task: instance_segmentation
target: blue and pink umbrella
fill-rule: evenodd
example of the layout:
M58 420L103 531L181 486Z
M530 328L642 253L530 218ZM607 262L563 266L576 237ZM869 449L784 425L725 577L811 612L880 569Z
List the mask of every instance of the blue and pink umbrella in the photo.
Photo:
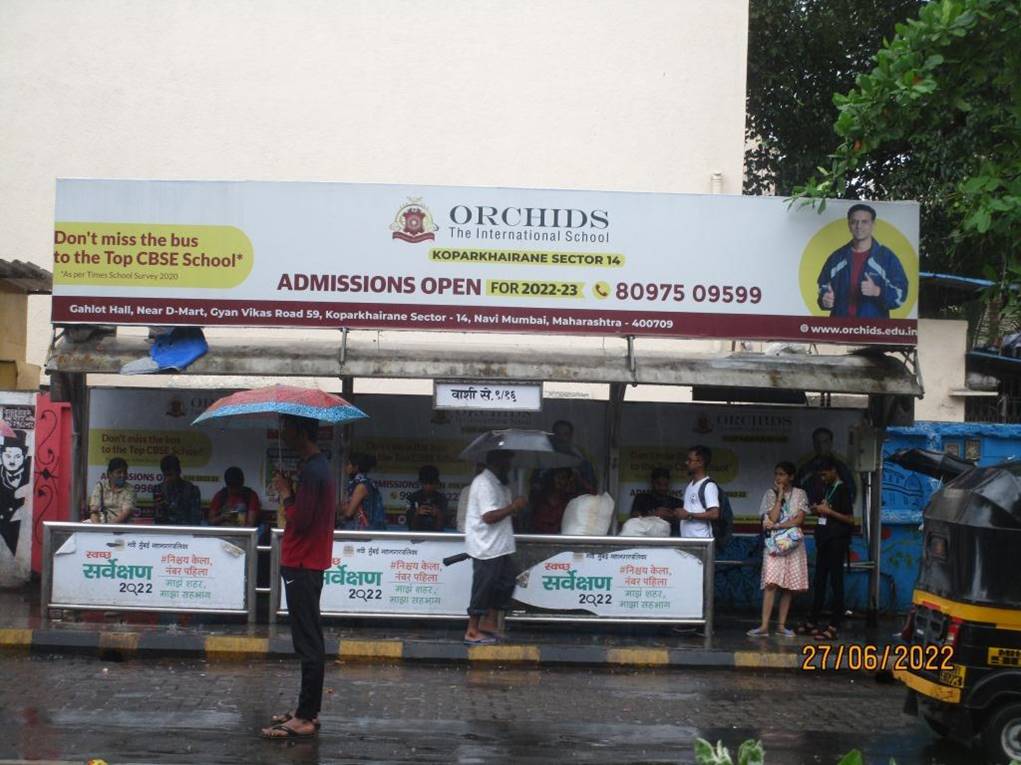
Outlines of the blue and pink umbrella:
M364 412L340 397L320 390L286 385L275 385L262 388L240 391L215 401L209 408L193 421L193 426L201 423L221 425L225 427L277 427L279 415L288 414L330 423L344 423L369 417Z

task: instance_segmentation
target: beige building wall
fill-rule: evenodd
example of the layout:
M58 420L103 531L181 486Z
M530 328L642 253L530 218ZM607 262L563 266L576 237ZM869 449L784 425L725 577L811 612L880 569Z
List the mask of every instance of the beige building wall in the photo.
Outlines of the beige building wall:
M954 422L963 422L965 418L965 397L953 395L954 391L962 391L966 388L965 355L967 348L967 321L934 320L920 319L918 335L919 339L918 351L925 394L924 398L916 401L915 420Z
M216 0L4 0L0 6L0 108L4 115L0 150L0 226L8 250L0 255L50 266L56 177L297 180L475 185L740 194L743 159L748 0L522 0L510 3L493 0ZM34 299L31 306L29 361L42 363L48 338L48 299Z

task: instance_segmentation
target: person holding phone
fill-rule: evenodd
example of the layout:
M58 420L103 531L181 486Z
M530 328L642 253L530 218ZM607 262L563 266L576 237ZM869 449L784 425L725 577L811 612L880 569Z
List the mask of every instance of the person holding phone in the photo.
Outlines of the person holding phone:
M816 554L816 567L813 585L813 603L809 622L799 627L799 632L810 632L816 640L836 640L844 615L844 569L854 525L853 509L847 488L839 478L836 461L830 457L821 461L819 472L827 488L823 499L810 507L810 512L817 517L815 532ZM831 616L825 626L821 621L821 614L825 603L827 583L832 591Z
M217 526L257 527L261 508L259 496L245 484L244 474L240 467L232 466L224 472L224 487L215 494L210 502L209 515L209 525Z
M761 577L763 600L760 626L746 632L749 637L768 637L769 623L778 590L780 594L778 622L778 634L784 637L795 637L795 632L787 627L787 618L794 593L808 590L807 558L800 528L809 509L807 496L804 490L794 486L795 466L790 462L784 461L775 465L773 486L765 492L760 505L760 513L765 539ZM787 537L787 544L781 545L777 540L782 535Z
M408 496L409 506L406 515L406 524L409 531L442 531L447 524L448 501L445 495L439 491L440 483L440 477L438 468L432 465L425 465L419 469L418 480L421 488Z

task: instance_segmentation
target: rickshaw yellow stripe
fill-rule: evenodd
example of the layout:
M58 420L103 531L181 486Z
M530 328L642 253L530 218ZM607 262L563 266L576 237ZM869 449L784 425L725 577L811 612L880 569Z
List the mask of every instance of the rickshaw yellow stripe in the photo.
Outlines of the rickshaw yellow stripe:
M926 696L946 703L955 704L960 703L961 689L940 685L903 670L894 670L894 677L912 689Z
M998 608L962 603L944 598L922 590L915 590L913 594L913 603L917 605L928 604L934 606L939 610L947 615L971 622L980 622L994 624L996 628L1021 631L1021 610Z

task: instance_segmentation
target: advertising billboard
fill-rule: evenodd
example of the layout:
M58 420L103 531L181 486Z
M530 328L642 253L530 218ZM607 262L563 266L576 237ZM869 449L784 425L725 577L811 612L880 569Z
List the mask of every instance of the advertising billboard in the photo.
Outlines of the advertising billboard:
M918 204L909 202L861 204L830 200L822 213L771 197L326 183L61 180L57 184L52 321L62 323L397 329L763 339L891 345L915 344L918 284Z

